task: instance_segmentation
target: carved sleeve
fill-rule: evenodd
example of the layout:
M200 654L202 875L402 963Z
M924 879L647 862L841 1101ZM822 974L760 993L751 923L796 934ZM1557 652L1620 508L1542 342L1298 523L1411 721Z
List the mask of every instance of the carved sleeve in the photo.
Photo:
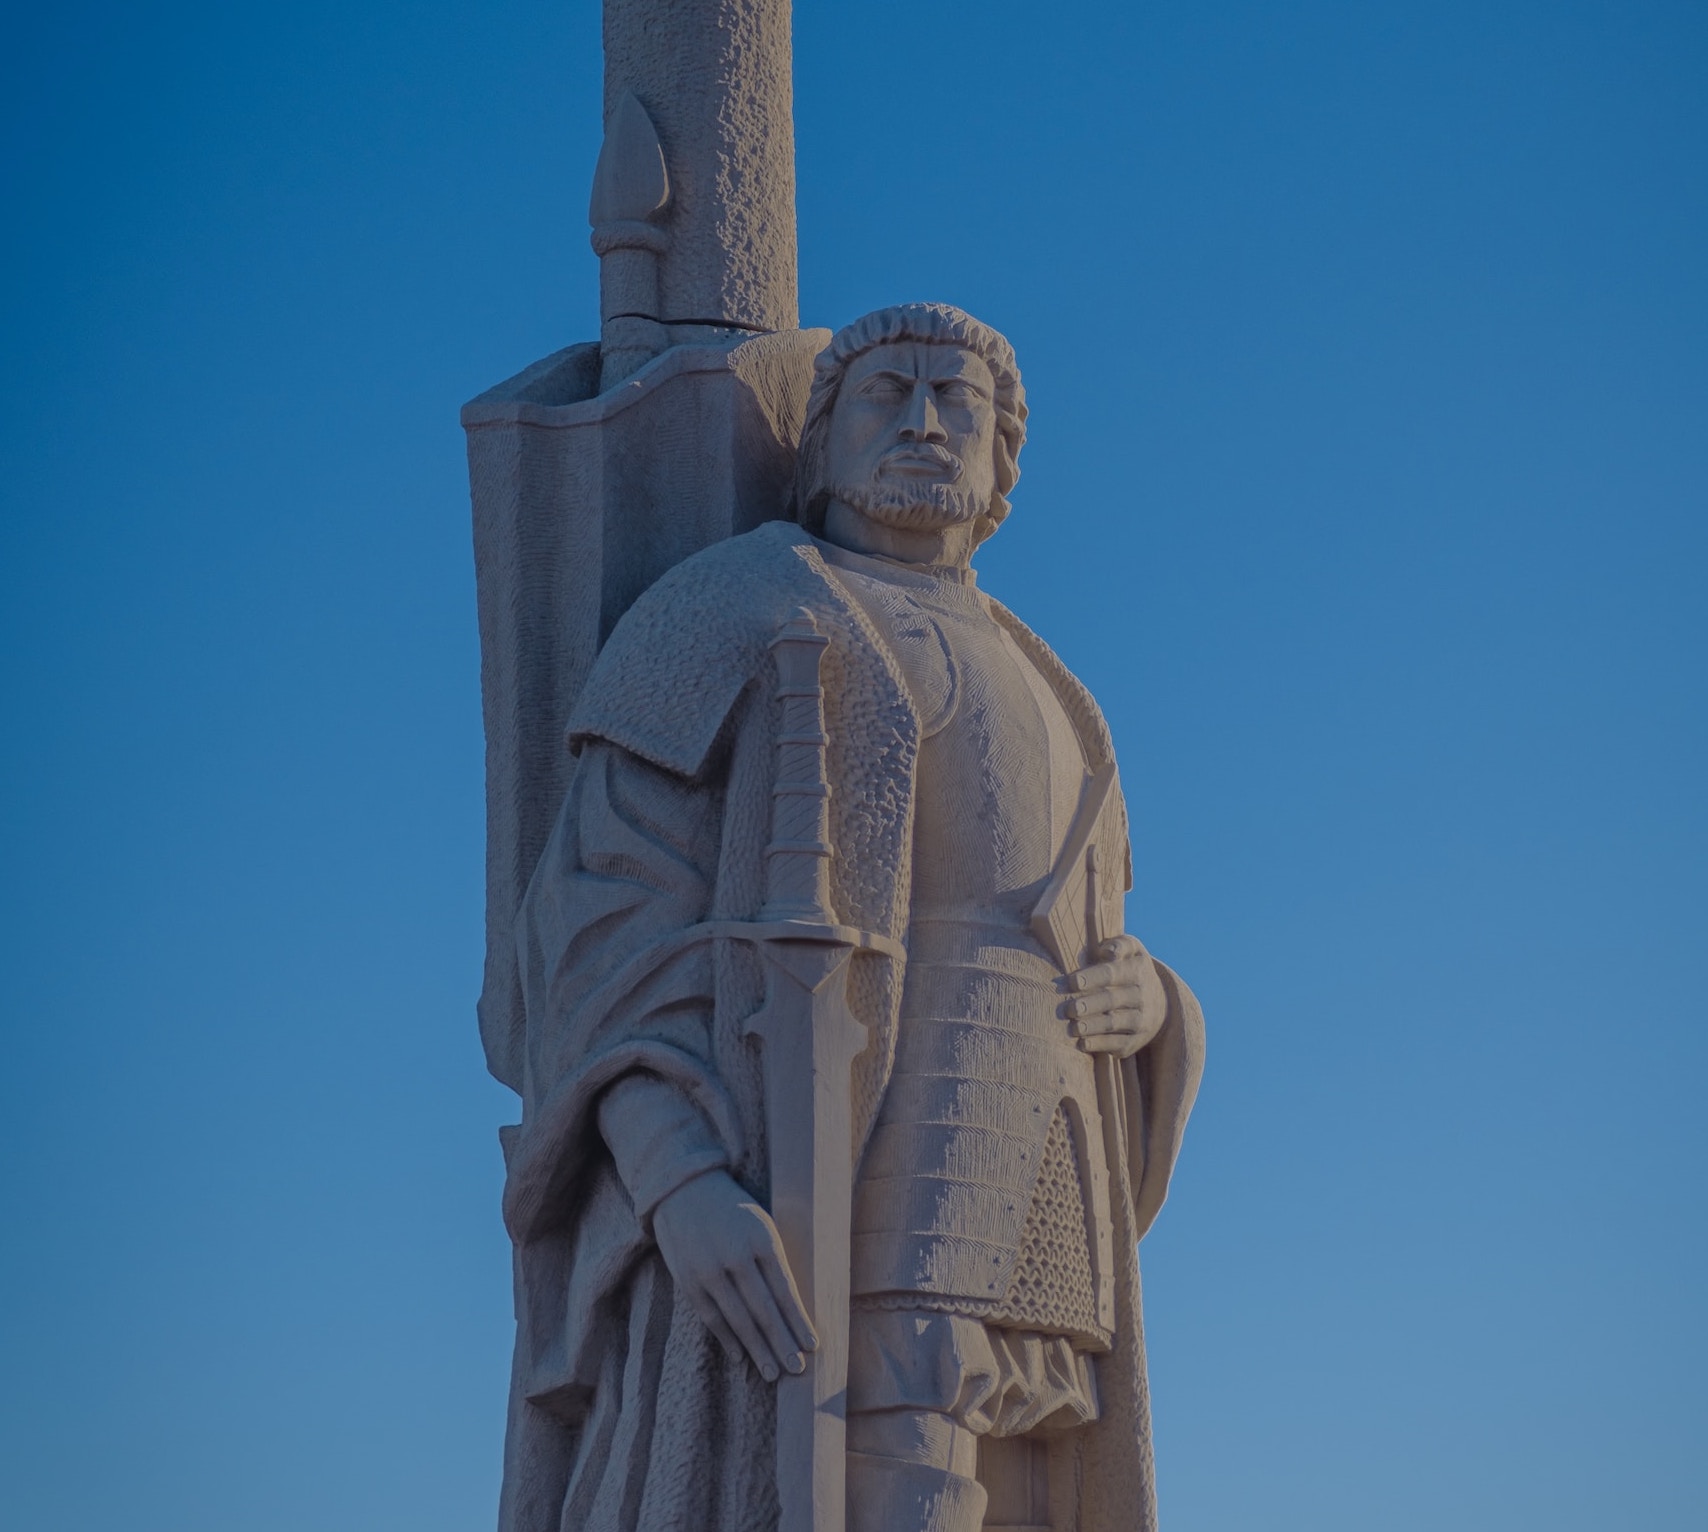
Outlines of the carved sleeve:
M598 1124L639 1218L645 1226L659 1203L685 1183L710 1170L729 1167L729 1156L711 1129L704 1115L673 1085L658 1076L641 1071L625 1075L600 1098Z
M588 1127L596 1125L643 1225L660 1200L695 1175L731 1162L711 1044L712 974L706 945L692 944L653 964L645 956L706 917L716 868L723 794L718 784L693 781L659 768L606 741L589 740L577 762L566 802L525 901L519 949L527 1001L528 1054L522 1141L558 1186L576 1178Z

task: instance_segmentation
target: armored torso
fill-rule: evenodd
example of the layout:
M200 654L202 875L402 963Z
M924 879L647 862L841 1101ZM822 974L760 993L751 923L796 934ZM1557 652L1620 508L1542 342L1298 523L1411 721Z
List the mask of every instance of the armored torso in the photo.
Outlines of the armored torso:
M1029 1330L1067 1334L1089 1347L1107 1347L1112 1326L1109 1191L1093 1059L1078 1048L1060 1014L1062 971L1031 932L1031 916L1054 868L1088 778L1083 750L1068 714L1043 676L991 613L968 573L920 571L827 548L838 574L896 659L921 717L907 970L892 1078L860 1169L853 1223L853 1292L859 1304L939 1309Z

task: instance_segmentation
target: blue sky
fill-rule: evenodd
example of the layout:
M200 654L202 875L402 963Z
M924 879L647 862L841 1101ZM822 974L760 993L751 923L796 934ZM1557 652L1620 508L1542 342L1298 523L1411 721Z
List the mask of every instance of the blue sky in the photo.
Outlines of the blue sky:
M1055 642L1108 708L1135 812L1133 926L1195 984L1211 1020L1212 1062L1170 1206L1144 1250L1163 1504L1169 1532L1693 1531L1708 1522L1705 1284L1705 514L1708 510L1708 11L1660 0L908 5L800 6L796 66L803 321L830 325L897 298L947 298L1002 327L1017 344L1034 411L1014 517L980 559L983 581ZM0 1011L5 1023L0 1522L33 1532L449 1532L491 1522L510 1326L495 1129L512 1107L482 1070L473 1017L481 947L481 744L461 401L597 326L585 203L598 137L598 8L592 2L166 4L57 6L13 16L4 61L4 514L0 521Z

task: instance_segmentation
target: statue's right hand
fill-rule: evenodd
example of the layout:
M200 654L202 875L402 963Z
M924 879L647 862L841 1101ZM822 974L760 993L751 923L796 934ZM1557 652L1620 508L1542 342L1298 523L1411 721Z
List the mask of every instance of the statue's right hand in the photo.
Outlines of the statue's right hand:
M783 1369L799 1374L805 1368L804 1353L816 1349L817 1338L797 1292L776 1227L764 1209L724 1170L700 1174L667 1196L653 1212L653 1230L662 1257L678 1288L734 1361L745 1353L768 1381L774 1381Z

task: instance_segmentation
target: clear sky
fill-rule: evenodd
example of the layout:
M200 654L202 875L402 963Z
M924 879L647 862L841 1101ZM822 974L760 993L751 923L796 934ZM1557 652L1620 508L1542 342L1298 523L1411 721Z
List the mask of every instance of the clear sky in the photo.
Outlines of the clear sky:
M1144 1250L1164 1515L1169 1532L1697 1532L1708 1523L1705 1153L1705 517L1708 488L1708 10L1694 0L1332 0L941 5L801 4L796 61L803 320L832 325L895 299L947 298L1007 331L1025 368L1034 421L1012 519L980 559L983 581L1053 641L1109 710L1133 804L1138 877L1130 924L1195 985L1210 1018L1212 1059L1172 1201ZM596 273L585 230L601 71L594 0L301 0L285 6L60 4L10 14L4 70L0 783L2 1525L25 1532L459 1532L491 1525L508 1361L509 1281L495 1133L512 1100L483 1074L472 1009L481 967L482 754L461 402L555 348L596 335Z

